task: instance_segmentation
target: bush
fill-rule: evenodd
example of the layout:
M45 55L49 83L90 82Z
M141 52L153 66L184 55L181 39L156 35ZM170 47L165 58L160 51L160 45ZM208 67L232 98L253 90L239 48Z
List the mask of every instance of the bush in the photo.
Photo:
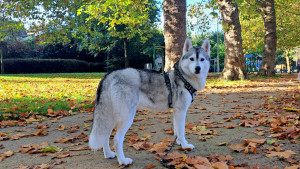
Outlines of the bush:
M62 73L83 72L100 72L105 71L105 68L103 64L99 63L91 63L79 60L71 59L4 59L4 72L7 74L29 73Z

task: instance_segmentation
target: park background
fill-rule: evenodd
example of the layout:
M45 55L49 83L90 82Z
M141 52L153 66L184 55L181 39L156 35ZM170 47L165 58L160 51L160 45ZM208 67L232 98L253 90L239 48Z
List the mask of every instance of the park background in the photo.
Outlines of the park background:
M96 90L100 81L108 71L126 67L144 68L145 64L154 62L158 55L170 58L166 49L169 44L173 50L183 51L181 47L174 47L176 43L183 43L187 35L191 38L194 46L200 46L205 38L209 39L211 46L211 66L205 89L200 91L188 111L186 129L188 140L196 146L195 150L182 150L176 145L168 157L168 167L220 168L274 168L299 169L300 139L299 116L300 102L299 83L297 76L299 69L299 1L291 0L256 0L217 1L213 0L183 1L166 0L162 1L146 0L95 0L47 1L21 0L17 1L0 1L0 49L1 63L0 88L0 168L100 168L125 168L117 165L116 159L108 160L103 158L103 152L90 152L87 142L93 118L93 108ZM160 158L171 146L173 139L172 112L159 112L137 111L135 121L125 139L125 154L134 159L133 168L163 168ZM168 37L184 36L183 40L170 43L166 34L163 7L170 7L166 11L178 14L174 21L180 21L173 28L187 28L184 32ZM272 31L276 30L276 37L265 43L266 36L264 15L270 13L261 11L263 6L260 2L273 6L276 12L276 25L271 26ZM224 18L220 9L232 10L222 13L239 15L240 28L236 33L241 35L242 44L237 40L226 41L229 32L234 29ZM263 59L267 58L265 47L269 45L276 50L267 62L275 65L270 67L270 74L259 74ZM226 46L239 44L240 53L233 57ZM226 64L233 76L221 81ZM186 14L176 13L178 7L187 10ZM186 24L182 24L182 18L186 18ZM221 8L223 2L229 6ZM237 73L238 68L245 70ZM233 60L226 63L226 58ZM241 72L246 76L239 76ZM171 2L176 4L167 5Z

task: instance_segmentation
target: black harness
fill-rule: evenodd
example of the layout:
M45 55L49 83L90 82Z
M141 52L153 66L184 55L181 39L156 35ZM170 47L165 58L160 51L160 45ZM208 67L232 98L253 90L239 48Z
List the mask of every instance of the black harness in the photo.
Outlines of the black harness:
M191 84L188 82L186 80L183 76L179 70L178 65L180 63L176 62L174 66L174 71L175 73L184 83L185 88L188 90L192 97L192 103L196 94L197 90L193 88ZM173 108L172 105L172 92L171 85L168 73L164 73L163 75L164 75L165 82L167 87L169 91L168 100L169 108Z

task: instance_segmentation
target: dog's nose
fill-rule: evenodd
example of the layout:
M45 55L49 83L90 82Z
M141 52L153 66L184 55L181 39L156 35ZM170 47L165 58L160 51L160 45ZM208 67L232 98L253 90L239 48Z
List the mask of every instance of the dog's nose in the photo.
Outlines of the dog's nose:
M195 69L195 73L198 74L199 74L201 69L200 66L196 66Z

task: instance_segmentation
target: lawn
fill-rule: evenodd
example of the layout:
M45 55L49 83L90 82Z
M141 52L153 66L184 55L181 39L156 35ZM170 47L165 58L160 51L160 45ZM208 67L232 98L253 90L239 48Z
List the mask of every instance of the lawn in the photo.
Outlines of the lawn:
M59 74L29 74L7 75L0 75L0 114L15 114L29 112L33 111L34 113L43 114L47 113L48 109L52 109L54 111L63 109L71 112L74 111L85 108L91 108L94 100L97 87L100 80L106 73L61 73Z

